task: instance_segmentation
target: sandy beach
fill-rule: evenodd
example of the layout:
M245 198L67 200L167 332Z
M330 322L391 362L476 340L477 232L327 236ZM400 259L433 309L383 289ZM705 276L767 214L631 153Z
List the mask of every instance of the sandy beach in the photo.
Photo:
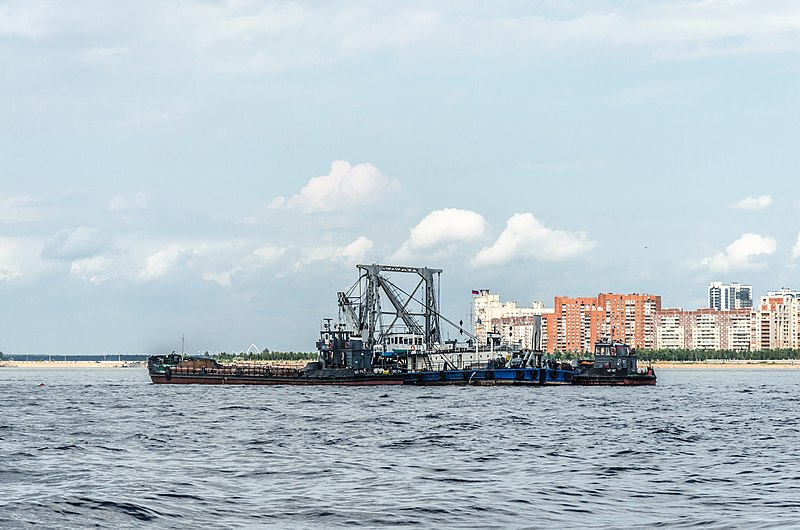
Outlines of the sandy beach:
M800 361L796 360L780 360L776 361L700 361L694 362L690 361L682 362L655 362L651 365L657 369L752 369L800 369ZM647 364L640 361L640 366Z
M29 361L5 360L0 362L0 368L40 368L44 369L57 368L146 368L146 361L68 361L61 360L43 361ZM240 364L266 365L297 367L303 367L308 361L305 360L301 361L251 361L243 362Z
M41 368L45 369L54 368L133 368L145 367L145 362L123 361L55 361L7 361L0 362L0 368Z
M655 369L800 369L800 360L780 360L778 361L725 361L671 362L665 361L651 363ZM62 368L142 368L146 366L144 362L124 361L6 361L0 362L0 368L39 368L43 369ZM248 364L267 364L297 367L304 366L307 361L263 361ZM640 361L640 367L647 364Z

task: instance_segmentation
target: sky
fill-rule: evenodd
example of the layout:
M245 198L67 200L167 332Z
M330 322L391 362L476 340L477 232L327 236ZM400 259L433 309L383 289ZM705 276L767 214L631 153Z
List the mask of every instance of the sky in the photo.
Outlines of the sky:
M0 351L38 353L158 353L178 349L183 334L189 351L244 351L253 343L260 349L313 351L321 319L337 315L336 294L356 281L358 262L441 268L441 309L450 320L468 319L472 289L489 289L524 306L537 299L552 307L553 296L594 296L602 292L658 294L664 307L704 307L708 281L751 283L755 298L778 287L800 288L800 6L795 0L609 1L463 1L347 2L2 0L0 10Z

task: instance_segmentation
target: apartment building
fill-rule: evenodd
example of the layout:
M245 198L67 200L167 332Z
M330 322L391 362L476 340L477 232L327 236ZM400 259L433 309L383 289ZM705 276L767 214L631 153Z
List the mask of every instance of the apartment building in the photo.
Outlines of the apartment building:
M751 309L737 309L726 311L705 308L688 311L677 309L665 309L655 312L655 349L729 350L746 351L751 348Z
M751 287L734 283L731 290L713 281L709 288L710 304L719 299L719 307L691 310L661 309L661 297L656 295L602 293L595 297L555 296L553 308L545 308L543 302L534 302L528 307L520 307L514 301L502 302L499 295L483 290L476 292L473 309L476 334L480 344L488 344L488 333L499 335L501 344L531 348L535 347L535 329L541 329L540 347L547 352L591 352L596 341L606 337L623 341L637 348L662 349L735 350L800 349L800 291L785 289L768 292L754 309L746 307L748 296L739 293L752 293Z
M569 297L557 296L554 300L553 312L543 315L544 328L546 329L546 340L543 349L550 353L558 351L563 352L585 352L592 351L594 343L604 336L605 311L599 307L597 298L587 297Z
M777 291L769 291L766 295L761 297L758 307L753 312L751 327L751 349L756 350L781 349L800 349L800 291L784 288Z
M749 308L753 308L752 286L739 284L738 282L733 282L729 284L718 282L710 282L708 288L708 308L720 310L727 310Z
M492 294L487 288L473 292L473 314L475 334L479 344L488 344L488 333L498 333L500 337L500 344L518 346L523 348L532 349L534 345L536 321L541 319L542 315L553 310L544 308L544 303L540 301L533 301L529 307L520 306L514 301L501 302L499 294ZM544 331L545 323L541 322L542 331L540 337L542 343L546 336Z
M656 295L642 294L618 294L607 293L598 295L598 306L605 309L607 327L604 331L608 337L619 340L636 347L651 349L655 347L655 312L661 309L661 297Z
M655 312L661 309L661 297L656 295L600 293L597 297L555 297L553 312L542 316L547 328L546 352L591 352L598 339L607 338L623 341L637 348L653 348L655 344Z

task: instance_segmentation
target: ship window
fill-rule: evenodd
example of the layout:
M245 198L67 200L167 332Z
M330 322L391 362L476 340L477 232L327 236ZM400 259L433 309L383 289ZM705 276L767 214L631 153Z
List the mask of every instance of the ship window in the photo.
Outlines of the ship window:
M628 355L627 348L625 345L616 345L616 350L617 350L616 354L621 356Z

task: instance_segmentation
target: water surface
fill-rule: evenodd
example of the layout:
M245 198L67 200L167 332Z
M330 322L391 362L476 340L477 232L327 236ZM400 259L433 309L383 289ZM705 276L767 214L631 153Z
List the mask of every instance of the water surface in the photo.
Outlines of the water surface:
M800 372L791 370L661 370L657 387L620 388L586 387L380 387L367 388L151 385L144 368L46 369L2 368L0 372L0 492L0 527L201 527L281 527L314 528L337 526L496 527L777 527L800 526Z

